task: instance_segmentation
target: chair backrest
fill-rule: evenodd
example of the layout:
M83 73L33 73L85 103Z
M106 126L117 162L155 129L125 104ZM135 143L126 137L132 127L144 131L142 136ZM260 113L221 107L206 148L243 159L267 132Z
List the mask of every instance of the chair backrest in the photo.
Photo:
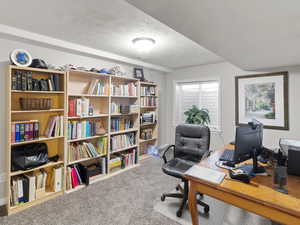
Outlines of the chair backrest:
M209 127L205 126L189 124L181 124L176 127L175 146L174 156L176 157L185 159L193 161L200 161L204 153L209 150L210 142L210 131Z

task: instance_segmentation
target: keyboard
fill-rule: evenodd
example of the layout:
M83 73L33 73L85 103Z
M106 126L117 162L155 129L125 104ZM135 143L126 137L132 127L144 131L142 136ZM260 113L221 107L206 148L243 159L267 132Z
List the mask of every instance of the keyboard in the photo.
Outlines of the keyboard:
M219 159L219 161L232 161L230 162L234 161L234 150L230 150L226 149L223 153Z

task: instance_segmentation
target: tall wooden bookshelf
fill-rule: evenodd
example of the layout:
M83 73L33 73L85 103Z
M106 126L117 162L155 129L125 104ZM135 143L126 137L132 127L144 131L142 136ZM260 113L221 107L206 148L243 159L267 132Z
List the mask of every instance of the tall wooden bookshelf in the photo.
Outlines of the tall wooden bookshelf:
M68 116L68 121L75 121L88 119L98 121L100 120L103 126L106 131L105 134L77 139L70 139L66 138L66 157L70 154L69 146L73 143L92 142L95 146L96 140L102 137L107 138L107 151L103 154L99 156L77 160L72 162L67 160L66 165L69 166L85 161L93 160L96 158L105 158L106 162L106 173L98 176L89 183L94 183L107 178L111 176L135 167L138 165L138 157L135 164L124 168L119 168L112 170L110 167L110 160L114 158L117 155L123 153L130 153L131 149L136 149L137 158L138 156L139 109L137 112L129 112L125 114L118 112L112 112L112 104L115 103L128 106L134 104L139 105L138 80L124 77L113 76L91 72L75 71L71 70L67 74L68 79L67 84L67 90L68 107L69 105L70 99L88 98L93 109L93 115L82 117L75 116L72 117ZM136 137L136 141L135 145L122 147L111 151L111 139L116 136L127 134L129 133L135 133ZM113 86L123 85L124 84L133 83L136 85L137 93L133 95L116 95L113 91ZM100 80L107 88L107 93L101 95L88 93L91 83L92 85L93 80ZM125 119L133 121L133 127L126 129L123 128L116 131L112 130L111 120L118 119L123 120ZM67 193L76 191L85 187L85 184L66 190Z
M48 200L56 197L64 193L68 193L76 191L85 187L85 185L80 185L75 188L67 188L67 182L68 168L73 165L91 160L103 158L106 160L105 169L105 173L90 180L90 184L94 183L139 166L140 156L140 146L144 147L146 143L156 143L157 135L157 125L153 126L154 130L154 135L153 140L143 140L140 144L140 113L149 110L157 110L157 108L147 107L140 107L140 87L144 85L157 85L142 83L137 79L90 72L72 70L68 71L59 71L11 66L9 66L7 76L7 93L8 117L7 128L8 132L7 145L7 200L7 215L15 213ZM31 173L41 170L49 171L59 166L63 167L63 182L61 191L57 192L49 191L39 197L35 200L14 206L10 204L11 194L11 185L13 177ZM49 156L59 155L58 161L48 163L36 168L24 171L20 170L16 171L11 171L11 149L15 146L20 146L30 143L46 143L48 147L48 152ZM31 72L33 78L40 79L47 79L54 74L59 75L60 89L55 91L40 91L12 90L12 74L16 71L20 71ZM70 145L86 142L96 145L98 138L107 138L107 152L96 157L81 158L77 160L70 160ZM16 121L27 121L29 120L38 120L40 123L40 137L34 140L12 143L12 124ZM69 138L69 122L82 120L100 121L106 132L100 135L88 136L77 138ZM47 110L22 110L19 101L20 97L31 98L48 98L52 99L52 107ZM89 99L89 102L93 109L93 113L83 116L73 115L69 115L69 104L72 99L83 99L81 98ZM55 137L45 137L44 134L50 117L59 115L63 117L63 135ZM132 134L136 137L134 144L122 146L112 149L111 143L115 136ZM103 94L90 93L89 89L91 82L96 79L107 85L107 92ZM133 163L114 167L109 163L117 157L126 157L130 154L135 154ZM136 91L129 94L116 92L114 88L129 84L135 87ZM121 125L117 130L113 130L112 121L117 119L129 122L126 127ZM125 106L125 110L120 111L112 111L113 106L120 105Z
M149 112L155 112L156 120L157 121L149 123L147 122L142 122L141 120L140 129L140 142L139 140L140 146L140 157L139 155L140 160L143 160L149 157L149 155L147 155L147 150L150 145L157 145L158 143L158 116L159 96L159 92L158 87L156 83L148 82L140 82L140 110L141 114ZM152 133L152 135L146 137L143 135L143 131L147 131Z
M7 156L7 213L10 214L17 212L55 197L62 194L64 191L64 184L59 192L47 191L42 195L36 196L35 200L29 202L16 205L12 205L10 200L12 196L11 187L12 179L14 179L18 176L21 176L38 171L42 169L48 172L54 167L60 166L64 166L65 157L64 156L64 135L53 137L47 137L44 135L49 119L53 116L63 116L63 123L65 120L65 114L66 110L65 97L66 84L65 79L65 72L30 68L25 68L13 66L9 66L7 75L8 111L8 116L7 131L8 129ZM20 170L16 171L11 171L11 158L12 149L16 146L23 146L24 144L37 143L42 142L47 144L49 157L57 155L59 156L58 162L50 162L39 167L24 171ZM32 74L32 78L41 79L48 79L53 74L58 75L60 85L59 90L53 91L43 91L19 90L12 90L12 76L17 72ZM39 138L28 141L16 142L14 137L12 134L12 126L14 126L14 122L20 122L29 121L32 120L37 120L39 123ZM22 110L20 103L20 98L47 98L52 100L52 105L50 109L44 110Z

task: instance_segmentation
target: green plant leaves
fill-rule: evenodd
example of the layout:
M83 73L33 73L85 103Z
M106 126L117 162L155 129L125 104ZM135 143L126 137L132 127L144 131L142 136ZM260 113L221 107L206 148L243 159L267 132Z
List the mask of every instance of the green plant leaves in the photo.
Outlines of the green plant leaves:
M210 118L208 109L202 108L203 109L199 109L197 106L193 105L192 108L184 112L184 115L187 115L186 120L185 122L189 124L195 124L204 125L208 125L210 122Z

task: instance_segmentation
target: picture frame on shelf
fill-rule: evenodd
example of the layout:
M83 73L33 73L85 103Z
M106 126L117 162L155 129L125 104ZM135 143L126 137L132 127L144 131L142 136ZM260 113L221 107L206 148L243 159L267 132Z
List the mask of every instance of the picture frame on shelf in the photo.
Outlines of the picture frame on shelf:
M263 74L259 74L239 76L235 76L236 117L236 125L238 126L246 124L254 118L264 124L264 128L268 129L289 130L289 109L288 86L288 71L278 72Z
M145 80L144 75L144 73L143 68L134 68L134 78L141 80L139 81L144 81Z

